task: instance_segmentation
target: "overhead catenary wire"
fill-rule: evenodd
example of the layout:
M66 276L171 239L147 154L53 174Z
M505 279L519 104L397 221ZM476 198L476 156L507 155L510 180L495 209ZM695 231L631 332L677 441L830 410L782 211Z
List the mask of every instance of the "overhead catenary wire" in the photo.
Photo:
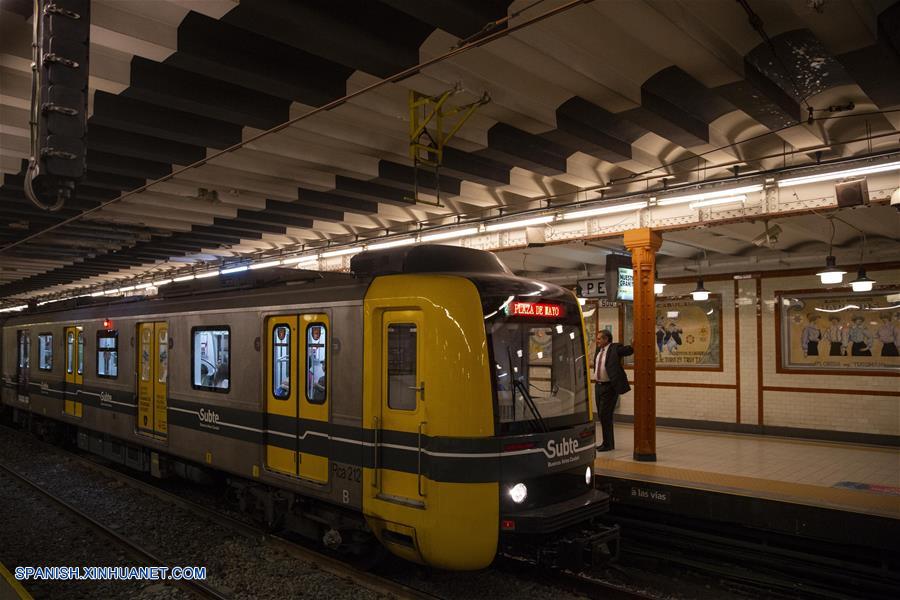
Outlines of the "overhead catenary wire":
M0 253L4 252L98 211L110 205L147 190L158 184L169 180L187 171L200 167L219 157L235 151L264 137L285 129L296 123L340 106L355 98L386 85L405 79L418 73L424 69L501 38L557 15L592 1L593 0L570 0L569 2L487 35L401 71L391 76L380 79L351 93L305 112L283 123L254 135L225 149L215 152L204 158L189 165L175 169L170 173L111 199L102 202L96 206L45 228L33 234L10 243L0 249Z

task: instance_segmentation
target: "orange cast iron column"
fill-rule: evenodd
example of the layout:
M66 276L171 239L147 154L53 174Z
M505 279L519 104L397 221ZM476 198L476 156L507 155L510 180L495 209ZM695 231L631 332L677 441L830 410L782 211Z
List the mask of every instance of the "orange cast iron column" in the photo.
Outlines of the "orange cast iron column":
M662 239L660 235L648 228L625 231L623 244L631 251L634 274L633 328L634 368L634 459L640 461L656 461L655 426L655 377L656 347L655 340L656 318L654 287L655 253L660 248Z

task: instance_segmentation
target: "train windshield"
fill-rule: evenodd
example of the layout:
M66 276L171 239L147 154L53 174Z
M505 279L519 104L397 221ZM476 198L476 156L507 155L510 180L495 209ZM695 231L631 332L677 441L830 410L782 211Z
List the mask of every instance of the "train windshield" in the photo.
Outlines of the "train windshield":
M581 325L543 322L526 322L501 316L487 322L487 333L493 356L492 370L497 394L497 413L498 433L525 433L558 429L586 422L588 418L588 397L584 345Z

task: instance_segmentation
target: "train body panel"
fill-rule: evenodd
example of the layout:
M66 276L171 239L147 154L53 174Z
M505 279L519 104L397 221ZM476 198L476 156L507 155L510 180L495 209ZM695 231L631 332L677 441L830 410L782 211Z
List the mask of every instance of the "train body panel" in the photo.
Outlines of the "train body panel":
M362 276L284 273L252 285L229 279L166 288L159 297L70 306L7 318L2 327L2 404L71 426L80 445L158 475L170 461L187 474L208 468L230 474L250 502L264 506L269 521L281 519L331 539L372 534L392 552L418 562L447 569L480 569L490 564L502 543L515 531L552 533L602 509L590 475L594 441L583 319L575 297L558 287L512 277L491 255L463 249L422 249L402 254L372 253L361 264L382 270ZM528 498L513 491L527 486Z

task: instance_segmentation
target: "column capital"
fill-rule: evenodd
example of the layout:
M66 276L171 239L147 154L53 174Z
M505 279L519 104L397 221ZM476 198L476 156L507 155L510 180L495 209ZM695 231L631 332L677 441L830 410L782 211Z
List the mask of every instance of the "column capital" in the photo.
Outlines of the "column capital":
M657 232L649 228L635 229L624 231L624 244L627 249L631 250L637 248L650 248L655 252L660 248L662 241L661 235Z

